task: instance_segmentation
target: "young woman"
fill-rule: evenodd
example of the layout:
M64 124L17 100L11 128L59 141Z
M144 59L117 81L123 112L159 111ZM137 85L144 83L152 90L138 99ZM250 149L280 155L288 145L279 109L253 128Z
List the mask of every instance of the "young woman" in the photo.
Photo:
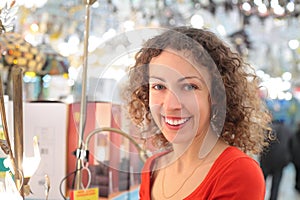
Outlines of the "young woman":
M155 199L161 200L168 199L195 199L210 200L214 199L247 200L263 200L265 193L265 184L263 175L258 163L247 154L258 154L267 145L265 132L269 130L270 115L258 95L258 80L250 66L246 64L240 56L232 51L226 44L210 31L186 27L178 27L167 31L147 41L142 49L137 53L135 65L130 69L128 93L129 98L129 113L133 121L145 130L154 135L153 145L165 150L149 158L145 164L141 175L140 200Z

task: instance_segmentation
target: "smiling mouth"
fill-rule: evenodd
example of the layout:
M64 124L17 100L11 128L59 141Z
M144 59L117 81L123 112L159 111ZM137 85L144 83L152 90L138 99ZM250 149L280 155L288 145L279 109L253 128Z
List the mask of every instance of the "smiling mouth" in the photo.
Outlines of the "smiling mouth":
M191 117L183 118L179 118L177 119L164 117L165 121L166 124L174 126L178 126L182 125L187 122L190 118Z

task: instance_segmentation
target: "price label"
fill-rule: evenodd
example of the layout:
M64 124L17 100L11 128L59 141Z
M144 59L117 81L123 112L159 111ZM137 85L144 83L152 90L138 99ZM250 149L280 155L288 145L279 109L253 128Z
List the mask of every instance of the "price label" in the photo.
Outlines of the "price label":
M82 190L74 190L70 192L70 200L98 200L99 196L98 198L99 193L98 192L98 188L88 188L90 189Z

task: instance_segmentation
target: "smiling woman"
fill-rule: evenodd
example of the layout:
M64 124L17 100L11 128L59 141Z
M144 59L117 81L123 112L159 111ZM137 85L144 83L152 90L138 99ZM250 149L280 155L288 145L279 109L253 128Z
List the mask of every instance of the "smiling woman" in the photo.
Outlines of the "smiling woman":
M165 138L173 144L192 141L197 132L207 132L209 125L209 116L210 100L209 91L199 71L194 68L193 65L184 58L177 54L170 52L170 50L164 50L161 54L151 60L149 70L149 103L152 116L155 122L162 132Z
M148 137L143 139L152 140L154 134L153 144L162 151L148 159L142 171L142 181L140 189L140 199L211 199L244 199L248 200L257 199L263 200L265 193L265 183L259 164L247 154L258 154L267 145L265 132L270 130L269 124L271 119L270 115L262 101L258 96L258 83L256 75L251 72L251 67L244 62L242 58L211 32L207 30L184 27L178 27L167 31L147 41L144 46L136 55L136 62L129 72L129 83L127 89L129 104L128 110L133 122L149 132Z

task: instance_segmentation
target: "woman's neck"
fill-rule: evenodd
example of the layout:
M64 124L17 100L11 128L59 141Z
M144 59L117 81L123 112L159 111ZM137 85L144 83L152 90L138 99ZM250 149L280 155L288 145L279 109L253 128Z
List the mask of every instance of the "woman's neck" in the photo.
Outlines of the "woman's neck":
M205 159L208 155L218 143L218 138L216 134L209 129L206 134L201 134L197 135L191 143L177 144L173 144L173 148L174 150L172 154L170 154L172 162L182 162L182 164L184 164L191 165L191 164L199 162L201 160Z

